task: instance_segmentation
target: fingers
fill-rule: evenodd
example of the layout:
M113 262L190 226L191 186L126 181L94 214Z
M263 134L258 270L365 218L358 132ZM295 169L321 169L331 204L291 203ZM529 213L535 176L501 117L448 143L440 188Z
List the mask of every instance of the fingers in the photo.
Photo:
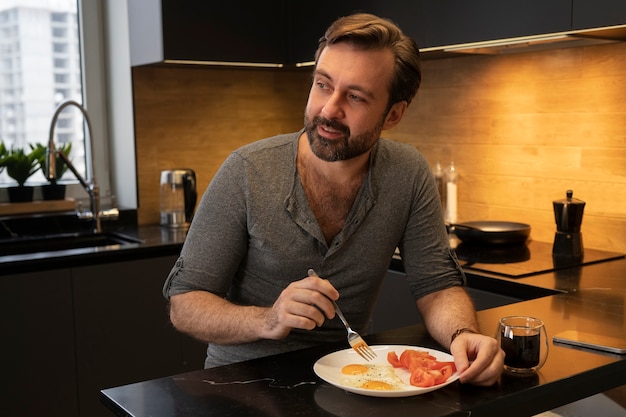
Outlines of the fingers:
M293 328L311 330L322 325L326 319L333 319L335 311L331 300L336 300L339 294L329 281L316 277L308 277L292 283L283 290L271 309L271 313L266 318L272 322L270 326L276 330L276 334L285 335Z
M478 334L468 334L466 333L456 339L450 348L451 352L455 359L455 363L460 373L459 379L463 383L470 383L474 385L489 386L497 382L503 370L504 353L500 348L496 340L490 337Z

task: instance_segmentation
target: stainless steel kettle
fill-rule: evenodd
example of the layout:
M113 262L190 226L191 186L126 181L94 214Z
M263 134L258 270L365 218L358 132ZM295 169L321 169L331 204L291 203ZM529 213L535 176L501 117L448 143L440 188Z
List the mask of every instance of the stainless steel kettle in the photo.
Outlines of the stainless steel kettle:
M195 208L197 197L195 172L190 169L174 169L162 171L160 179L160 224L165 227L172 228L187 228L192 220Z

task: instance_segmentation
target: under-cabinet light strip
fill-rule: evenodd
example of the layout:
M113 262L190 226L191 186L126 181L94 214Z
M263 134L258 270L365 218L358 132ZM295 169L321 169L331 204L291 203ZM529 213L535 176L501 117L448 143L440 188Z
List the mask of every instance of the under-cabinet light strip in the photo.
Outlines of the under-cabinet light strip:
M225 66L254 67L277 68L281 68L285 65L277 63L263 63L241 62L210 61L188 60L165 60L162 62L169 64L197 65L220 66Z
M601 27L597 28L558 32L548 34L525 36L494 40L474 42L461 44L456 44L441 46L437 46L419 49L421 52L442 51L456 51L466 49L503 46L531 42L536 42L557 40L566 38L572 35L578 35L583 34L592 36L594 32L598 32L615 29L625 29L626 25L614 25L616 26Z

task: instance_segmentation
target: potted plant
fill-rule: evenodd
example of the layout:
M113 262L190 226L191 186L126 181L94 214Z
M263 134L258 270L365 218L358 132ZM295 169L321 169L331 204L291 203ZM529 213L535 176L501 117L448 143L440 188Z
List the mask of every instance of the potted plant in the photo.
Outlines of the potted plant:
M12 202L23 202L32 201L33 197L33 187L24 184L37 170L39 166L39 159L41 151L31 146L31 151L27 153L21 148L15 148L7 151L1 162L6 169L7 175L16 181L18 185L13 187L8 187L9 199Z
M5 168L5 161L8 154L8 152L4 143L5 142L0 142L0 174Z
M55 156L55 178L49 181L46 185L42 186L42 196L44 200L61 200L65 198L66 185L57 182L59 181L68 169L68 166L61 156ZM45 178L47 175L47 147L40 143L37 143L33 149L37 151L39 156L39 165ZM63 153L68 158L71 151L72 145L71 143L66 143L61 146L56 146L56 150Z

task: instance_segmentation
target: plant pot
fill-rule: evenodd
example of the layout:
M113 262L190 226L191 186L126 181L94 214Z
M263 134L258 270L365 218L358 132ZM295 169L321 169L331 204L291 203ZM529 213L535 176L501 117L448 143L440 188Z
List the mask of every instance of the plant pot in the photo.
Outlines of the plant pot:
M8 187L9 201L14 203L21 202L28 202L33 201L34 187L30 186L15 186L13 187Z
M41 188L43 200L62 200L65 198L66 188L66 184L58 184L47 184L42 186Z

